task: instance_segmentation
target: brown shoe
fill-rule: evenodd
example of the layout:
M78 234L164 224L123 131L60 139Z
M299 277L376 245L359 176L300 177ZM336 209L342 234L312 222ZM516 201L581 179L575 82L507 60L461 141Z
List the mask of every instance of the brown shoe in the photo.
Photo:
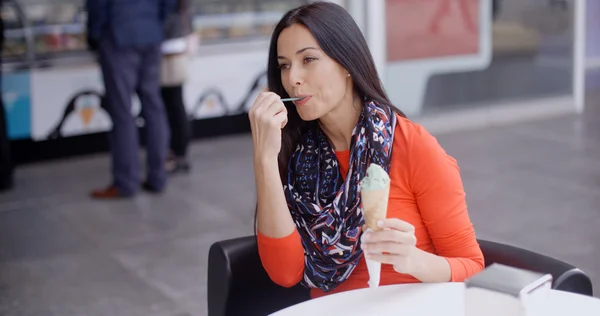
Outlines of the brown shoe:
M96 190L92 191L91 195L93 198L100 199L109 199L124 198L125 196L119 193L115 186L109 186L108 188Z

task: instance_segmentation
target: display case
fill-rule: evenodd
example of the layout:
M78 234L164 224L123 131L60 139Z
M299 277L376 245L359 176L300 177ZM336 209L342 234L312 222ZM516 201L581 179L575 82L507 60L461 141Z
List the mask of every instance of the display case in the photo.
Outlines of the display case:
M37 60L44 60L75 55L80 55L87 52L86 30L85 27L87 14L86 14L83 0L19 0L22 6L25 15L31 28L34 47L34 54Z
M32 61L33 57L32 44L32 39L25 15L16 1L10 0L2 0L2 9L0 13L2 16L5 31L4 32L5 40L2 55L3 63L17 66L18 67L26 67L28 63Z
M84 0L0 0L3 4L1 13L4 21L6 38L3 54L3 97L8 115L8 123L13 140L30 140L34 143L62 144L60 148L74 148L80 153L84 152L82 142L72 146L66 145L79 139L92 139L113 126L110 117L101 106L101 97L104 93L102 75L95 55L88 50L86 37L87 13ZM305 0L191 0L194 31L200 45L189 60L189 78L184 86L184 97L189 116L194 122L194 137L201 137L214 134L215 127L211 127L211 121L218 121L221 126L228 126L238 131L248 124L246 111L258 93L264 89L268 41L274 27L285 12L294 7L310 2ZM135 100L132 111L133 116L139 114L139 102ZM95 141L85 142L96 149L99 145ZM219 128L220 133L226 134L227 128Z
M7 71L45 66L60 59L68 60L74 57L89 57L90 55L86 48L85 27L86 14L83 0L3 0L2 15L5 25L5 44L3 52L3 69Z
M19 68L28 68L51 65L61 60L65 62L77 62L82 57L89 57L86 38L86 23L87 15L84 0L0 0L4 3L1 14L4 20L6 41L3 53L5 70L7 65ZM302 0L192 0L193 23L194 29L200 40L201 45L207 45L268 39L275 25L285 11L310 1Z

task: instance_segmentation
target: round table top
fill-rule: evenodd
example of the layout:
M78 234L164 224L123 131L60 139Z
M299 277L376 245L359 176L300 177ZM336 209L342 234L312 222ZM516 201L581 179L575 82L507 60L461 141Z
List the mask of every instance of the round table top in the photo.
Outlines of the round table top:
M465 316L465 283L418 283L416 284L407 284L383 286L371 289L362 289L334 294L310 300L287 308L271 315L274 316L336 315L355 315L359 316L376 315L382 316L391 315L432 315ZM600 315L600 299L557 290L551 290L546 305L548 312L544 311L544 315L576 315L580 316L589 315Z

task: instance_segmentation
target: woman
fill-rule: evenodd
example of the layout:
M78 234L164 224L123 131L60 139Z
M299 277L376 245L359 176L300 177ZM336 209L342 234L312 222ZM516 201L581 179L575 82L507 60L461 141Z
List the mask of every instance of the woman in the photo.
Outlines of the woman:
M366 287L369 277L364 259L365 255L382 263L381 285L402 283L462 281L483 269L484 261L467 212L465 197L456 161L445 153L434 138L421 127L405 118L403 114L392 106L382 87L367 45L357 25L343 8L331 3L314 3L288 11L276 27L272 37L268 62L269 91L259 95L249 113L253 137L255 178L258 198L256 220L257 239L261 261L270 278L281 286L290 287L300 282L311 289L311 297ZM390 174L391 186L387 218L379 223L384 231L361 234L364 222L358 185L371 161L381 165ZM280 98L305 97L294 104L283 104Z
M187 159L187 150L191 134L191 127L188 118L183 98L183 85L188 78L189 58L189 36L192 34L191 9L189 0L179 0L175 11L169 14L165 22L165 41L162 46L163 56L161 63L161 94L166 107L171 133L171 139L170 143L171 153L167 161L166 169L170 172L189 171L190 165Z

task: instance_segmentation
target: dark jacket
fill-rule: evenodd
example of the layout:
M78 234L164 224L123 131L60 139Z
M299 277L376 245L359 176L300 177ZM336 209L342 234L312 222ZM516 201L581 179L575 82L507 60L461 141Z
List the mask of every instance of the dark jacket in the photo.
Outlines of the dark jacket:
M173 39L185 37L189 35L193 32L192 16L191 7L191 0L178 0L177 7L168 14L164 26L164 32L165 40L169 39Z
M168 14L174 10L177 0L86 0L86 5L88 13L88 39L92 42L97 42L105 38L111 38L117 46L121 48L140 48L154 45L158 45L164 40L164 22Z

